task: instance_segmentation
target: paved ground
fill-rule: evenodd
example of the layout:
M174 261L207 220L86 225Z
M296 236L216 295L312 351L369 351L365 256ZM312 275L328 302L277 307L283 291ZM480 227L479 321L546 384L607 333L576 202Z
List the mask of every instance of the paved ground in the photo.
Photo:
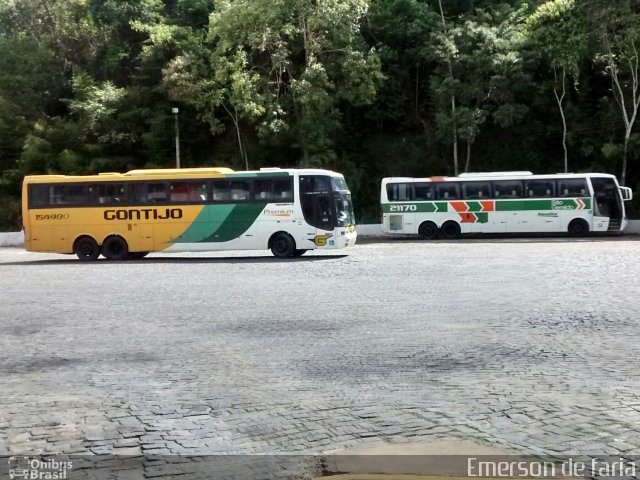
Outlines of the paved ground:
M378 442L418 441L441 436L460 436L522 453L640 455L640 374L638 359L638 310L640 306L640 244L636 241L495 240L452 243L406 242L365 244L335 256L319 252L295 261L278 261L266 255L228 254L155 255L142 262L82 264L66 256L29 254L17 249L0 249L0 453L114 453L118 454L317 453Z

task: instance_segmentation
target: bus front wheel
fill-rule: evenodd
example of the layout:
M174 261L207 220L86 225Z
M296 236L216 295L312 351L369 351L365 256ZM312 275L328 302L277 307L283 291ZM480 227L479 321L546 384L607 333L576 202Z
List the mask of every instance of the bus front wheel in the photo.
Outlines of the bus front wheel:
M89 237L81 237L77 239L74 245L74 252L78 257L82 261L96 261L100 254L100 248L97 243L93 238Z
M112 236L107 238L103 244L102 248L102 252L103 256L109 260L116 260L114 261L124 260L129 258L128 244L122 237L118 236Z
M308 250L304 249L296 249L294 253L294 257L299 257L305 254Z
M442 225L441 230L442 236L446 239L456 239L460 238L461 234L461 230L460 226L457 222L451 221L447 221Z
M568 233L572 236L577 237L586 235L589 231L589 225L585 220L581 219L575 219L570 222L568 229Z
M271 239L270 246L271 251L274 256L278 258L289 258L294 256L296 251L296 247L294 239L290 235L286 233L278 233Z
M428 240L432 240L437 238L439 231L437 226L434 222L426 221L421 224L419 228L419 234L421 238Z

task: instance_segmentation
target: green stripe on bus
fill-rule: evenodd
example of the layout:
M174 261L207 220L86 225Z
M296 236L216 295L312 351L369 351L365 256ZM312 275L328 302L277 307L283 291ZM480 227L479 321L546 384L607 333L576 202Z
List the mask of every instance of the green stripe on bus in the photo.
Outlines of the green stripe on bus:
M477 218L477 222L475 223L488 223L488 216L489 214L485 212L481 213L475 213L475 214Z
M249 204L236 204L231 212L226 218L220 227L208 237L200 241L202 242L226 242L238 238L247 231L267 205L267 203L251 203Z
M384 213L403 213L420 212L425 213L444 212L448 211L448 202L420 202L418 203L403 203L383 204L381 205Z
M520 211L543 210L576 210L580 208L577 199L570 199L544 200L497 200L495 203L495 211ZM591 198L583 198L581 199L584 204L584 209L591 209Z
M171 240L170 243L179 243L226 242L237 238L247 231L267 205L266 203L252 203L250 204L240 204L206 205L194 221L180 237Z

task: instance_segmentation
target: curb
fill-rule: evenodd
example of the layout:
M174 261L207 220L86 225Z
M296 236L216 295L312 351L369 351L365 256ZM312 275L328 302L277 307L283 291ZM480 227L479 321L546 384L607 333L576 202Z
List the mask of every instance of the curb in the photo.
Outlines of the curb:
M0 247L19 247L23 246L24 242L24 232L0 232Z

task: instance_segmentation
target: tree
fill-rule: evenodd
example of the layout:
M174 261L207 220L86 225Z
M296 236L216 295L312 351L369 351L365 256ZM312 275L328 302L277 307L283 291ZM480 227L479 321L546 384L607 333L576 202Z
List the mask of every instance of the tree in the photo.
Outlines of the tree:
M524 117L528 110L526 106L519 103L515 93L529 82L528 77L523 71L523 62L520 54L522 29L524 14L524 10L513 10L509 7L503 7L499 9L478 10L473 14L467 15L465 20L457 23L450 28L448 38L453 46L450 64L452 68L447 70L444 81L439 82L436 75L434 89L441 96L455 98L456 109L451 109L450 115L444 110L437 114L437 122L442 137L453 131L456 137L466 143L466 153L465 172L470 170L472 146L479 134L482 125L490 118L499 125L510 126Z
M233 91L235 79L250 79L252 96L260 107L251 111L259 116L258 129L262 136L292 134L296 145L302 152L301 165L323 165L335 157L332 147L332 136L339 127L342 105L365 105L370 103L382 78L378 58L374 51L367 50L357 27L367 11L367 0L328 0L321 2L309 0L245 0L233 1L225 0L218 3L210 21L210 38L216 45L210 65L224 64L230 67L228 91ZM238 62L238 52L246 52L245 60Z
M580 64L586 56L587 33L581 18L577 13L575 0L551 0L539 6L527 20L527 26L526 33L533 50L540 53L549 64L553 73L553 93L561 116L563 131L562 140L564 159L564 171L568 173L567 125L564 104L567 93L567 82L570 78L576 88L578 83Z
M611 3L598 0L587 1L584 9L591 27L597 50L596 61L603 65L605 74L611 78L611 90L616 101L620 108L624 127L624 142L621 173L621 185L626 183L630 141L640 107L640 59L638 49L640 45L640 6L637 2L629 0L623 0Z

